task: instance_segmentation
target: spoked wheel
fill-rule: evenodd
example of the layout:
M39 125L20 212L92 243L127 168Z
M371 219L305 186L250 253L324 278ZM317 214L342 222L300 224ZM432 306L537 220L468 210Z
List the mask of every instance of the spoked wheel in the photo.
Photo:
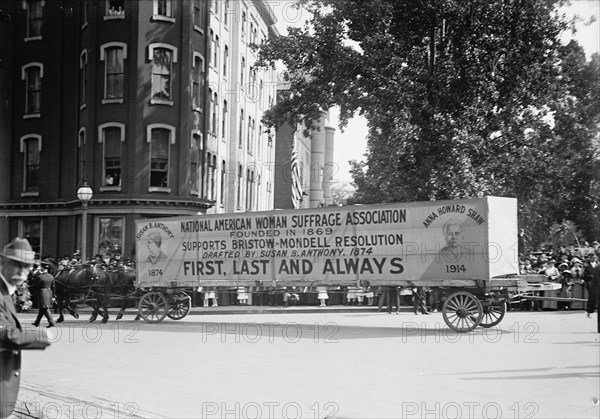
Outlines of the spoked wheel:
M167 312L168 317L174 320L179 320L184 318L189 312L191 308L191 297L183 291L176 294L169 296L169 306Z
M482 318L483 311L481 303L476 296L468 292L460 291L452 294L445 300L442 307L442 311L445 322L454 331L463 333L471 331L478 326Z
M507 307L506 301L491 301L483 304L483 317L479 324L479 326L486 328L492 327L500 323L506 313Z
M144 320L149 323L159 323L167 316L168 303L166 298L162 293L153 291L147 293L142 296L138 305L139 313Z

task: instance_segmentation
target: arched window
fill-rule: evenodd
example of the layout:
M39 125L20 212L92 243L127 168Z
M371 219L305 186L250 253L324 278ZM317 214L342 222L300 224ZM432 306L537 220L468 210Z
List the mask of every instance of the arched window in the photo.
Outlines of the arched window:
M127 48L126 44L119 42L111 42L101 46L100 60L105 62L104 69L104 98L103 103L109 103L113 102L122 103L124 94L124 61L127 57Z
M45 2L44 0L28 0L23 3L26 10L27 16L27 21L25 39L27 41L34 40L42 39L43 12L43 9Z
M171 144L175 144L175 127L164 124L150 124L147 129L147 140L150 144L150 187L149 191L170 191L169 187L170 183L170 154Z
M22 78L25 82L25 90L26 94L25 99L25 107L24 118L40 117L41 111L42 84L43 72L43 64L36 62L30 63L22 67Z
M42 144L42 137L37 134L29 134L21 137L20 142L21 148L20 150L23 155L23 192L22 196L37 196L39 192L40 166L40 155Z
M197 195L199 194L199 190L200 168L202 145L202 137L200 131L194 130L192 132L190 152L191 152L190 161L190 182L191 180L190 189L192 194Z
M149 45L149 60L152 61L152 78L151 103L156 104L164 104L173 105L173 93L172 86L173 64L177 62L177 48L167 44L158 43Z
M121 123L105 123L98 126L98 141L103 144L103 180L101 190L120 190L122 179L122 144L125 140L125 125Z

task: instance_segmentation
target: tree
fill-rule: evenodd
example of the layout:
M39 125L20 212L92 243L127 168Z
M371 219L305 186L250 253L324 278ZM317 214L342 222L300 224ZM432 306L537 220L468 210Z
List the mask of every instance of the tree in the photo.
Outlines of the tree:
M567 219L581 223L593 221L589 196L592 177L593 151L590 140L598 129L598 87L589 85L599 76L597 65L588 66L577 43L562 46L558 36L571 25L557 11L561 0L470 0L458 2L454 0L311 0L302 2L314 16L303 28L290 28L288 37L274 38L260 48L259 64L267 66L281 61L286 69L282 77L289 86L288 93L265 116L266 124L277 127L285 122L311 125L325 109L339 105L341 128L356 113L364 115L370 125L366 161L354 164L352 171L357 190L354 201L363 203L480 197L487 195L513 196L519 199L521 225L533 230L539 242L552 223Z
M332 200L335 205L343 205L347 204L348 199L351 198L354 193L354 188L347 182L337 182L332 185L331 190Z

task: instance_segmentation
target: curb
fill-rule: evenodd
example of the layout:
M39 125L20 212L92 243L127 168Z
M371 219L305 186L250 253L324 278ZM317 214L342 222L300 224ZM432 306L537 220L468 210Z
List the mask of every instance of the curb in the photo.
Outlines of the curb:
M348 307L344 306L336 307L301 306L287 307L279 306L275 307L253 306L244 307L234 306L225 306L221 307L193 307L188 314L188 316L195 315L236 315L259 314L308 314L325 313L329 314L336 313L379 313L378 307L372 307L368 306L362 307ZM134 315L138 314L138 310L133 308L129 308L125 310L124 315ZM413 307L400 307L399 312L413 312ZM79 313L91 313L93 309L87 308L78 308ZM119 312L119 309L109 308L109 315L114 316ZM385 306L380 313L387 313Z

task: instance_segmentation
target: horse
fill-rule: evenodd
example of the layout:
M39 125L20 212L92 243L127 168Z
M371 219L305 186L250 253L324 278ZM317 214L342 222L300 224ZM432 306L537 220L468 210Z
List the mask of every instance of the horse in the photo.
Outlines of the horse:
M92 322L96 320L100 307L103 307L103 323L108 322L108 305L110 300L111 284L111 279L107 272L93 264L89 265L79 265L75 268L71 270L66 269L59 271L55 277L56 298L58 306L59 316L56 322L61 323L64 321L63 310L65 307L73 317L78 318L79 314L70 305L72 297L79 296L81 300L86 300L90 297L95 299L95 303L89 305L93 307L93 311L89 321Z
M121 307L117 315L116 320L122 319L125 310L131 301L136 302L137 300L135 284L136 278L136 270L128 267L120 267L117 269L108 271L111 281L113 294L118 295L122 302Z

